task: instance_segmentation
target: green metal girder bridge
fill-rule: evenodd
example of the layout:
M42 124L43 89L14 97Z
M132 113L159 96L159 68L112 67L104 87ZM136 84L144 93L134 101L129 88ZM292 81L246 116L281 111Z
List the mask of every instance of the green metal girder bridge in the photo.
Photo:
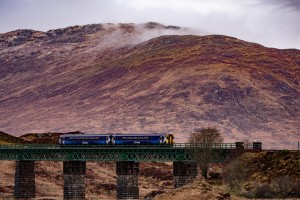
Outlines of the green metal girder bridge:
M125 161L150 162L154 161L161 162L186 161L193 161L193 157L190 150L191 148L191 144L183 143L181 144L174 144L173 146L161 145L108 145L96 145L92 146L86 145L32 145L28 144L18 145L0 145L0 160L20 160L43 161ZM213 162L221 162L230 157L232 150L236 148L235 143L220 143L212 145L212 151L219 155L211 161ZM202 149L201 144L198 148Z

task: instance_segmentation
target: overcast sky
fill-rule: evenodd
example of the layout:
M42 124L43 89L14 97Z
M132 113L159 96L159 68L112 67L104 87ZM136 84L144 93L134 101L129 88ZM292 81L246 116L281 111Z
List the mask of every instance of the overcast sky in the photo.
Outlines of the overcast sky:
M18 29L32 29L46 31L52 29L65 27L73 25L82 25L94 23L142 23L151 21L161 23L165 25L173 25L201 29L213 34L221 34L236 37L248 41L259 43L269 47L284 48L295 48L300 49L300 0L0 0L0 33L6 32Z

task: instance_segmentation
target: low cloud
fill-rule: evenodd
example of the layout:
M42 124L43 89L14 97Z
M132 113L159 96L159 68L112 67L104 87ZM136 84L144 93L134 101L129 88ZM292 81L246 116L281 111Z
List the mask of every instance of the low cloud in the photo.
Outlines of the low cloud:
M137 39L136 37L134 43L138 44L139 43L146 41L150 39L164 35L199 35L201 36L209 34L209 33L203 30L181 27L170 26L169 28L163 26L159 28L151 29L145 28L146 24L139 24L135 26L135 30L139 33Z
M199 35L201 36L210 34L202 30L181 27L171 26L165 26L161 24L150 22L151 23L133 24L102 24L102 28L106 31L110 33L100 37L97 44L93 47L88 50L89 51L95 50L100 51L106 51L107 48L111 48L112 43L114 47L119 48L130 45L136 45L154 38L164 35Z

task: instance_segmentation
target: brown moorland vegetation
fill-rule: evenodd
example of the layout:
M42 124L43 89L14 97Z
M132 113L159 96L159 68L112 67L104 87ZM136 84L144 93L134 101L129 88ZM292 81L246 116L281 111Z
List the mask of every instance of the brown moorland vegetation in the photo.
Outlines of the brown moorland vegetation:
M146 24L99 24L71 27L43 32L31 30L18 30L0 35L0 126L2 131L16 135L45 132L68 132L76 130L87 133L112 132L156 132L169 131L176 134L177 142L186 140L188 134L198 127L209 125L219 128L226 141L235 141L247 139L261 141L265 144L295 148L299 139L300 103L299 97L300 51L295 49L280 50L240 40L236 38L218 35L195 36L185 29L153 23ZM168 33L173 35L154 37Z

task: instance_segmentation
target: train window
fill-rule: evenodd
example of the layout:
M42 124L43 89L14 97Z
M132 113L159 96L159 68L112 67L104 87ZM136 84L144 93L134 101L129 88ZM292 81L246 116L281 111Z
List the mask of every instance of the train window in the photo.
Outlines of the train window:
M67 140L72 140L70 141L74 140L72 141L76 140L74 141L79 140L96 140L103 139L103 140L107 138L103 136L104 137L100 136L86 136L84 137L65 137L62 139Z

